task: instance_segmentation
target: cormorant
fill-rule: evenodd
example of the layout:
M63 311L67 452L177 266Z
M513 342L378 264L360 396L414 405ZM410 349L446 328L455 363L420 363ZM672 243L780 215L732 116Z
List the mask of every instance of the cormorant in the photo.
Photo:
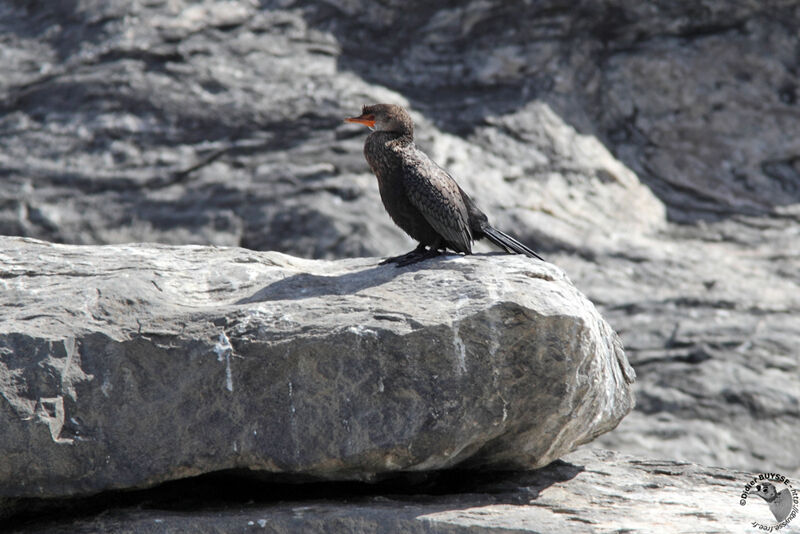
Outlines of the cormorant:
M364 155L377 180L384 207L395 223L420 244L414 250L404 255L389 258L381 263L396 263L399 268L440 254L440 250L449 249L470 255L473 241L486 238L506 251L521 254L544 261L538 254L514 238L491 226L486 216L448 173L416 146L413 140L413 121L402 107L391 104L377 104L363 107L361 116L344 119L348 122L364 124L373 130L365 140Z

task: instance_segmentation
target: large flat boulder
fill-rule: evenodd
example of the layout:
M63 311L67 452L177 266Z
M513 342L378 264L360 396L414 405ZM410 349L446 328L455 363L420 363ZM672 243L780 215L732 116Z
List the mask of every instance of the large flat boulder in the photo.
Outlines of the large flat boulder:
M154 245L70 246L19 238L0 238L0 307L3 311L0 333L0 497L53 497L148 486L167 480L232 468L246 468L295 479L371 480L402 471L424 471L460 466L491 469L540 468L613 427L632 409L631 371L616 335L558 267L513 255L446 256L403 269L379 265L375 258L332 261L308 260L235 248Z

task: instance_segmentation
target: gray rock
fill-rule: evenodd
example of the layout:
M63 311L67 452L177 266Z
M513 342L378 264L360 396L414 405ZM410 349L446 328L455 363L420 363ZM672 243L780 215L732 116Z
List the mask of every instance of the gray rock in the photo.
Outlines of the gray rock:
M18 238L0 238L2 261L0 343L0 456L0 495L7 497L51 497L86 494L116 488L134 488L212 471L241 468L301 478L373 480L392 473L464 466L488 470L541 467L614 427L634 407L630 384L634 379L617 336L557 267L518 256L443 257L409 269L377 265L376 259L317 261L231 248L136 245L95 247L59 245Z
M386 217L361 153L364 131L340 122L366 102L395 101L413 109L420 145L455 174L499 228L515 233L565 270L621 334L638 375L639 409L616 432L602 436L604 446L641 455L683 458L710 465L800 472L800 458L788 444L800 442L800 279L798 119L800 4L795 0L674 2L621 0L451 3L359 0L228 2L81 0L49 7L24 1L0 4L0 134L0 233L71 243L96 244L137 241L231 245L322 258L399 254L413 245Z
M29 236L58 242L90 244L154 241L173 244L206 243L279 251L316 258L364 256L408 248L411 243L386 217L361 152L365 130L341 123L365 102L390 100L409 105L400 93L377 88L341 70L342 48L337 26L357 19L332 17L333 29L315 29L318 8L327 15L328 3L302 9L260 10L252 3L208 2L204 4L112 1L101 7L90 3L68 16L70 47L45 39L30 41L24 27L63 23L57 9L46 13L22 6L11 8L4 22L12 50L26 51L35 45L48 51L36 67L9 51L13 73L2 88L9 114L0 120L0 127L15 134L0 138L0 162L10 183L1 194L0 234ZM544 101L519 101L518 109L486 110L469 140L453 135L446 116L417 112L419 143L457 175L499 224L521 228L522 236L548 246L604 248L609 242L608 228L619 227L642 233L664 225L664 206L592 136L579 134ZM424 81L409 73L415 84Z
M800 463L793 447L786 445L800 438L800 361L797 348L800 337L800 287L795 273L800 272L800 243L789 230L761 230L762 245L748 250L726 240L712 241L689 235L678 241L651 242L646 249L632 249L627 255L636 261L607 257L598 265L563 257L550 258L565 269L618 329L637 374L637 410L611 435L601 439L602 446L644 455L660 451L673 457L752 470L780 471L789 476L800 472Z
M442 483L423 492L409 495L396 494L398 487L378 489L376 495L359 495L345 490L329 498L293 496L271 502L256 491L251 495L237 495L238 501L219 494L232 488L217 487L188 507L169 506L171 495L143 495L137 500L148 505L137 507L137 502L60 521L46 516L9 530L18 534L93 532L142 534L168 532L195 532L199 534L220 532L321 533L444 533L451 534L510 533L616 533L620 532L701 533L746 532L754 521L773 524L766 502L750 502L741 507L738 497L753 474L668 460L655 460L585 449L566 455L565 460L536 471L492 475L466 474L448 482L451 490L442 492Z

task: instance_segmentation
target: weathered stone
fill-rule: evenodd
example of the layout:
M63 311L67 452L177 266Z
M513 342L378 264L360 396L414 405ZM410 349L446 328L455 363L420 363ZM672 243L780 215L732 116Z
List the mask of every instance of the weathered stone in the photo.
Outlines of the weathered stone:
M215 533L219 532L320 533L354 534L393 532L429 534L534 533L562 533L569 534L630 532L687 533L725 533L754 531L752 521L774 524L766 502L755 501L741 507L739 495L753 474L669 460L655 460L585 449L567 455L563 460L537 471L492 474L465 473L436 479L404 489L402 485L377 487L371 496L365 488L330 488L319 495L319 488L276 494L276 489L239 480L195 482L195 488L186 482L169 489L128 497L126 502L113 502L101 513L91 509L62 519L45 509L25 522L18 521L8 530L21 534L92 532L142 534L169 532Z
M0 392L5 400L0 403L0 496L59 496L147 486L162 481L224 469L244 468L299 477L370 480L392 473L466 466L493 469L531 468L545 465L615 426L632 407L632 376L617 336L557 267L518 256L443 257L406 269L378 265L375 259L316 261L237 249L143 245L88 247L57 245L19 238L1 238Z
M140 241L230 245L322 258L399 254L413 245L386 217L361 153L364 131L340 123L366 102L396 101L412 108L419 144L455 174L499 228L515 233L565 270L623 337L629 358L637 368L639 408L616 432L601 436L604 446L641 455L683 458L705 464L800 473L800 456L785 444L800 442L800 197L798 96L800 4L795 0L673 2L624 0L511 2L496 0L461 2L341 0L190 1L78 0L71 2L4 2L0 4L0 180L0 234L22 235L60 242L94 244Z
M278 10L259 9L255 2L127 2L112 0L100 6L87 2L68 14L21 5L10 10L0 23L6 31L11 75L0 81L8 114L0 119L0 127L15 134L0 138L0 163L9 182L0 194L0 233L82 244L154 241L173 244L202 243L242 246L320 258L365 256L409 247L410 242L386 217L362 154L363 130L341 123L364 103L386 100L409 104L400 93L374 87L341 69L340 27L353 19L334 15L322 30L315 28L319 9L326 17L333 3ZM450 168L499 225L521 227L523 237L550 248L601 250L616 243L620 227L627 233L651 232L664 226L664 206L593 135L582 135L560 117L547 101L514 98L518 105L486 110L480 118L459 113L455 118L415 110L419 143ZM34 40L22 28L33 25L34 32L49 24L69 24L71 49L44 36ZM419 5L434 21L436 35L451 35L457 22L442 11ZM453 134L453 118L472 120L473 134L466 139ZM354 12L394 18L407 8L398 4L387 13L372 6ZM26 51L35 46L46 50L34 65L24 59ZM411 75L414 84L439 81ZM477 66L479 72L497 69Z
M595 266L563 256L555 260L574 279L582 281L582 287L612 325L618 325L629 358L637 373L637 410L611 435L600 438L602 446L643 455L670 451L678 459L770 472L778 471L790 476L800 474L800 462L794 448L785 445L800 439L800 359L797 347L800 340L800 240L785 233L762 230L764 245L746 249L727 241L713 242L687 235L680 242L651 242L645 255L638 256L639 250L632 250L630 256L640 258L633 263L619 258L607 258ZM780 243L784 252L780 253L771 248Z

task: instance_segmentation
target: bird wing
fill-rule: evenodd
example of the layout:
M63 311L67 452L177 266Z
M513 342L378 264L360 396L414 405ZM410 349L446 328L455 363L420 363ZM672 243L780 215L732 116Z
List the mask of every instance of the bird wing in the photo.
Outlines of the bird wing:
M471 254L472 235L469 226L469 216L458 185L448 173L434 162L423 152L413 146L400 148L403 174L403 184L409 201L421 212L428 223L457 251Z
M781 522L788 517L791 511L793 502L791 493L789 489L785 487L777 496L776 500L769 504L770 509L777 521Z

